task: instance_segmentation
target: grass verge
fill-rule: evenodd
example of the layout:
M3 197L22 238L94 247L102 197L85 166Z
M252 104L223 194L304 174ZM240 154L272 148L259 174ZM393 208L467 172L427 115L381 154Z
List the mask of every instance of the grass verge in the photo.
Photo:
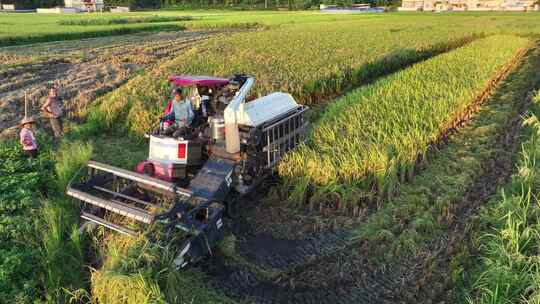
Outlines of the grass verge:
M86 287L88 283L85 277L84 258L84 238L78 230L78 208L74 207L74 202L65 196L65 188L76 171L89 160L92 154L92 146L81 141L63 143L55 158L55 178L48 192L48 199L44 201L43 209L45 228L42 236L44 253L43 261L46 271L45 289L48 301L56 303L63 303L68 301L73 291Z
M477 234L474 243L479 250L477 255L472 257L474 266L463 282L466 303L538 303L540 299L540 289L538 285L540 274L540 261L537 248L540 244L540 236L538 232L540 213L540 162L540 120L540 94L537 93L529 112L523 123L525 127L525 137L516 167L509 183L501 190L500 194L484 207L480 216L482 232Z
M18 143L13 141L0 143L0 281L0 302L9 299L18 303L31 303L36 299L41 298L44 275L42 260L40 233L43 227L40 198L46 193L49 177L48 173L53 169L50 151L50 143L39 137L39 142L41 149L39 156L32 160L23 154Z

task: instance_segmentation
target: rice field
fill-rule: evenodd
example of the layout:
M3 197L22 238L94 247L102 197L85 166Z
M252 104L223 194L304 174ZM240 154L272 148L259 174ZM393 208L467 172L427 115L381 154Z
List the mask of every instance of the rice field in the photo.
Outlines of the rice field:
M328 292L316 301L327 304L354 299L341 292L363 292L363 286L379 279L377 269L392 269L404 259L428 263L439 258L420 251L418 244L443 233L454 214L452 203L464 194L451 187L465 188L480 169L490 157L484 149L515 114L511 106L499 106L496 118L484 112L478 132L488 129L479 140L466 141L467 136L476 136L462 124L477 119L474 113L484 108L491 93L500 89L497 82L520 65L526 49L537 48L540 20L536 14L442 14L326 15L315 12L158 11L115 15L103 14L71 16L0 15L0 45L34 43L107 35L120 35L132 31L218 29L215 35L188 47L178 55L140 69L132 79L89 102L66 126L66 134L58 147L48 146L39 163L29 163L15 151L16 142L0 143L0 152L10 157L0 167L3 172L12 172L15 165L25 163L25 172L16 179L0 176L0 190L7 193L18 184L30 186L16 194L23 198L19 212L35 217L38 210L44 220L34 224L43 233L21 257L0 250L0 296L14 296L22 303L217 303L302 302L304 290ZM80 166L91 158L130 169L147 153L142 135L158 118L169 95L168 76L178 74L229 76L235 73L249 73L258 79L251 98L275 91L288 91L301 103L314 108L306 144L287 156L278 168L279 186L271 190L267 199L275 204L258 206L263 214L273 214L260 220L265 226L327 224L328 230L360 231L356 239L344 241L348 247L329 250L288 268L274 268L251 261L239 244L258 232L241 232L229 221L226 240L208 261L180 273L170 266L177 249L172 243L152 243L142 237L129 239L101 229L89 234L79 232L78 205L63 194L67 183ZM530 221L533 195L524 196L516 190L523 184L533 192L534 181L525 185L521 177L534 178L534 138L525 147L511 199L501 198L503 209L486 219L497 229L480 238L482 259L478 269L462 269L474 280L464 292L471 303L515 302L525 295L536 297L533 244L536 240L536 222ZM361 216L345 216L304 207L306 196L311 204L332 205L339 211L357 207ZM308 228L300 240L273 233L277 244L303 242L328 232ZM16 215L6 234L0 222L0 239L20 240L20 214ZM515 283L501 280L512 293L495 298L500 286L496 279L503 275L518 277ZM17 210L14 197L0 193L2 210ZM11 55L5 59L14 65L43 60ZM391 288L378 289L393 292L394 300L424 303L425 298L411 300ZM26 171L44 167L51 171L47 181L42 173L38 180ZM459 144L470 154L458 154L452 132L463 132ZM30 269L13 267L28 260L40 274L30 275ZM459 164L469 166L464 174L449 176ZM233 288L223 288L222 282L248 287L239 293ZM510 263L513 257L519 257L518 275ZM241 225L257 225L255 219L248 218ZM448 180L447 189L431 189ZM420 290L418 286L403 287L413 293ZM517 239L505 239L508 231L517 235ZM262 288L262 299L251 295ZM45 132L40 132L39 142L44 142ZM391 241L391 247L376 246ZM404 195L392 202L402 189ZM24 276L32 282L22 284ZM366 267L364 262L378 260Z
M162 108L162 100L168 89L167 79L170 74L199 74L229 76L235 73L248 72L256 77L256 84L253 94L255 96L278 90L292 93L298 101L310 105L324 102L354 86L365 83L378 76L402 68L407 65L466 43L484 34L480 33L463 33L432 31L405 31L398 34L392 31L393 25L376 21L370 22L370 28L362 27L362 22L343 22L322 26L318 23L294 25L263 31L236 34L205 42L181 56L164 64L160 67L132 80L130 84L97 101L104 120L109 125L119 123L133 134L142 135L152 125ZM284 48L273 41L287 41L296 48ZM374 27L378 30L378 35L367 35ZM338 51L333 51L336 44L347 46ZM384 38L384 45L377 42ZM314 44L318 48L310 48Z
M477 107L485 91L504 70L529 43L529 39L507 36L491 36L471 43L454 51L438 56L352 92L328 106L320 119L314 125L306 145L289 154L279 167L279 172L292 190L292 201L300 201L310 186L314 201L339 201L343 204L364 204L375 196L384 197L391 196L400 182L404 182L413 175L418 161L424 159L431 145L438 142L450 129L454 128Z

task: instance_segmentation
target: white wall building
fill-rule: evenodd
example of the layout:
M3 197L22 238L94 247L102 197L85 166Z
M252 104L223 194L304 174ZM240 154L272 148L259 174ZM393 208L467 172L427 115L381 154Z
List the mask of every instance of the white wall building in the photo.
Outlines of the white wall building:
M92 11L99 11L103 9L104 5L103 0L64 0L65 6L67 8L75 8L81 11L86 11L89 9Z
M535 5L536 0L402 0L402 6L397 10L402 11L527 11L538 10L538 5Z

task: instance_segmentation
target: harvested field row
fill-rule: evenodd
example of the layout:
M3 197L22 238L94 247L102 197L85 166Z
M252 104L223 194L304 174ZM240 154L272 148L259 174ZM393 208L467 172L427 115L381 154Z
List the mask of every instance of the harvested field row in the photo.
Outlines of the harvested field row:
M38 114L39 107L47 93L47 85L59 85L64 108L70 116L77 116L80 111L86 111L87 106L98 96L114 89L127 81L139 70L176 55L204 39L208 39L212 33L206 32L186 32L173 35L167 34L156 34L153 41L150 37L143 39L144 43L137 43L137 41L127 40L114 46L99 49L90 49L72 48L72 54L61 60L55 51L50 52L51 59L19 65L11 68L0 70L0 74L5 78L0 87L0 128L4 129L14 125L24 113L22 112L24 93L28 93L34 114ZM11 133L7 130L1 133L4 137ZM63 51L69 50L65 46Z
M444 136L470 114L491 88L515 61L516 56L530 43L527 39L510 36L493 36L476 42L449 53L441 55L365 87L361 88L330 105L319 121L315 123L307 144L287 156L278 169L291 191L291 200L300 203L309 190L313 202L338 202L341 208L359 205L374 199L380 200L386 196L392 196L399 184L412 176L419 159L424 160L430 146Z
M185 27L177 24L159 23L149 25L143 24L135 24L128 27L121 25L117 25L114 27L102 29L104 28L88 27L83 27L84 31L71 32L44 33L39 35L33 34L25 36L16 36L0 37L0 47L45 42L67 40L72 40L95 37L112 36L130 34L139 32L176 31L180 31L185 29Z

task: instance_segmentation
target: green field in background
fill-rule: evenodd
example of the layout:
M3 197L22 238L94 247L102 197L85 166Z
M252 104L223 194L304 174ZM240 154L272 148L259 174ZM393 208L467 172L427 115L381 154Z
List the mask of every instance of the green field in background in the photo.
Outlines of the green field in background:
M225 28L241 24L256 24L273 27L300 24L352 21L358 21L358 27L369 27L371 21L376 20L395 23L398 28L407 29L413 22L420 21L430 23L429 28L423 28L419 30L431 29L435 30L439 27L495 31L504 33L515 32L526 34L536 34L540 32L540 14L536 13L452 13L446 14L424 13L345 14L326 14L315 11L296 11L292 12L274 11L244 11L201 10L197 11L158 11L136 12L119 14L107 13L88 13L58 15L54 14L20 13L0 13L0 46L38 42L65 40L112 35L118 35L135 32L157 30L171 30L211 28ZM96 25L61 25L64 21L99 19L116 19L153 17L155 16L190 16L194 20L163 22Z

